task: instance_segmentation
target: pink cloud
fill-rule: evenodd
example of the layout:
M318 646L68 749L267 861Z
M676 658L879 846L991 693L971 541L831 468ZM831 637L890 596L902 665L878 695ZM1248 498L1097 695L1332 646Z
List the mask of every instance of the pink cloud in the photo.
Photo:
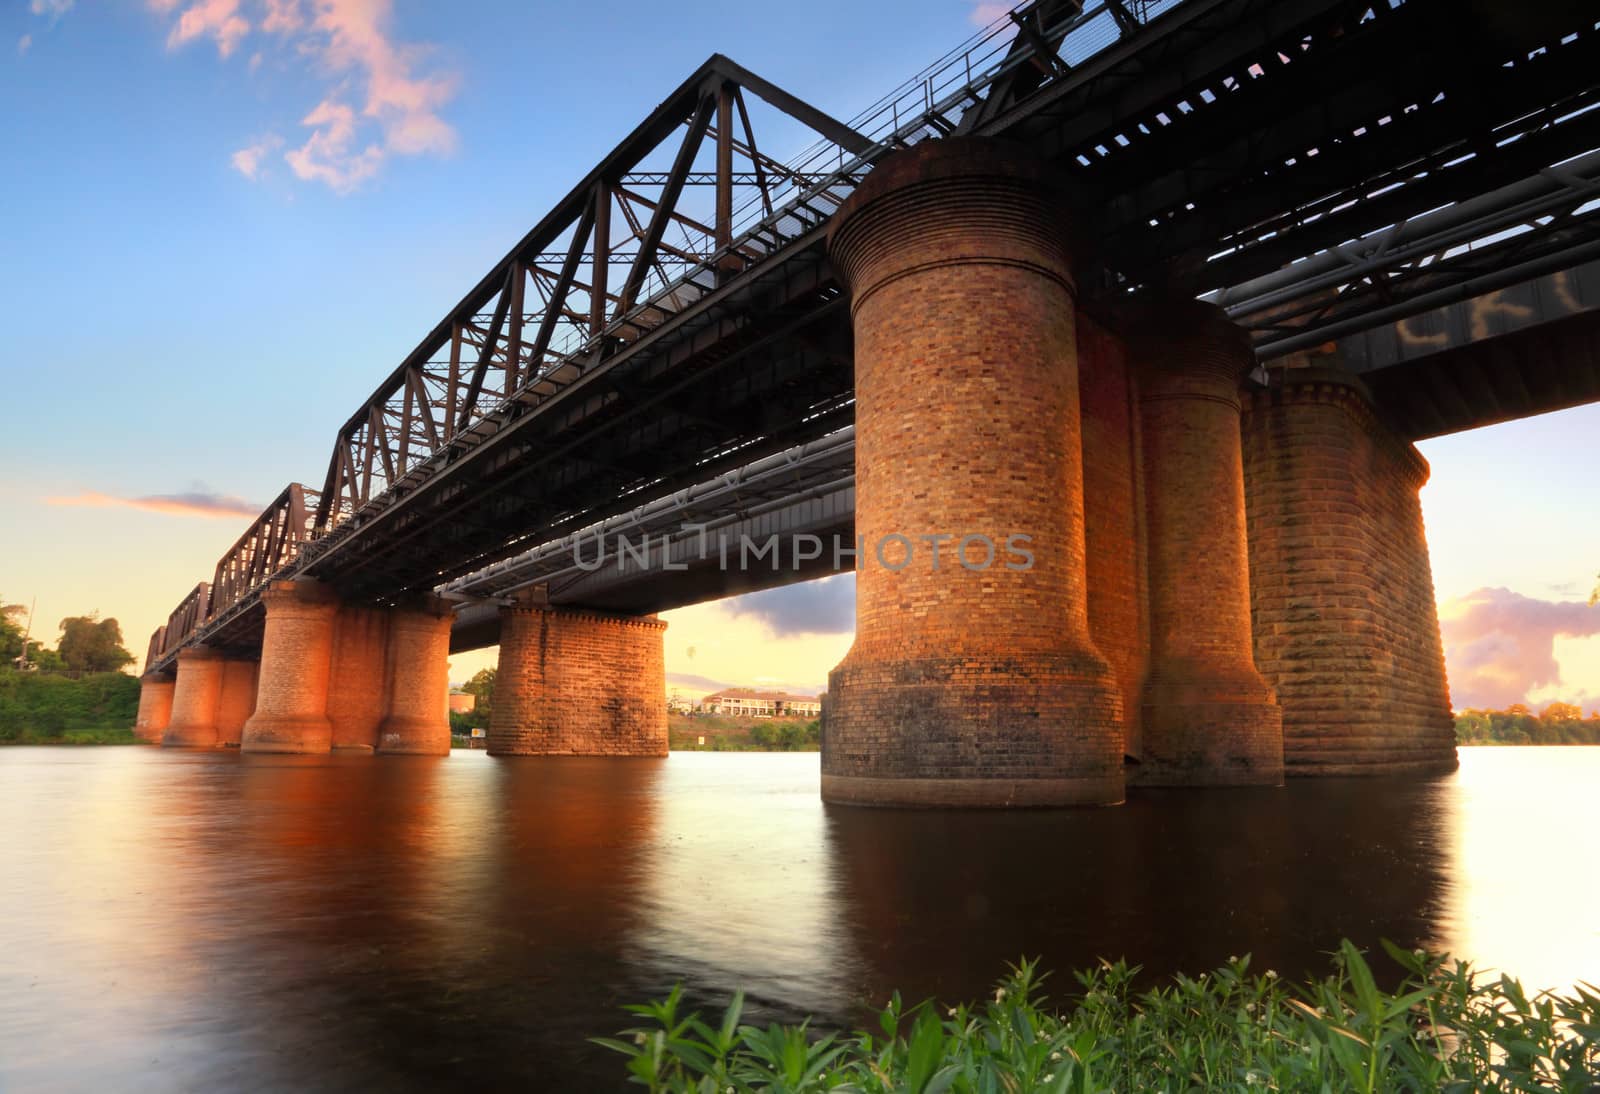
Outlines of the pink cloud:
M266 13L261 23L261 28L268 33L281 34L288 34L303 28L304 19L299 0L266 0Z
M224 518L259 515L262 507L236 497L203 492L125 498L92 491L83 491L76 495L45 497L46 505L61 507L82 507L101 508L124 507L175 515Z
M273 35L297 56L309 59L329 80L320 100L301 120L310 131L301 144L282 153L295 177L321 183L345 194L375 175L388 156L450 155L458 145L457 133L440 112L455 95L459 81L454 73L421 71L430 47L399 42L391 36L393 0L144 0L158 14L178 16L169 31L168 46L174 49L200 39L214 40L221 55L227 57L256 32ZM232 164L246 178L257 178L264 168L264 156L280 147L256 142L233 153ZM259 48L251 55L250 71L258 70L263 54ZM71 0L34 0L38 3L70 4Z
M328 35L323 57L328 67L336 73L354 73L365 77L366 99L361 114L378 122L385 132L388 149L402 155L447 154L455 149L456 133L435 112L454 95L458 80L452 75L420 77L413 74L414 65L424 51L420 47L396 45L385 31L391 12L391 0L316 0L315 29Z
M969 22L980 28L986 28L998 20L1008 15L1016 5L990 0L980 0L973 7L969 14Z
M331 100L322 101L301 123L315 130L305 144L286 153L285 159L298 178L322 182L339 192L348 192L376 173L383 159L384 150L375 144L368 144L357 153L355 149L357 127L354 112L348 105Z
M252 181L258 178L262 171L264 158L283 145L282 137L272 134L234 152L231 157L231 163L235 170Z
M227 58L251 29L248 21L239 14L239 0L197 0L184 10L169 34L167 47L175 49L201 38L210 37L216 42L220 56ZM171 0L149 0L158 11L169 11L175 6Z
M1441 606L1440 617L1452 702L1455 709L1498 708L1529 700L1530 693L1565 689L1575 697L1589 690L1563 678L1555 652L1556 638L1579 638L1600 634L1600 610L1578 601L1556 602L1530 598L1503 588L1484 588Z

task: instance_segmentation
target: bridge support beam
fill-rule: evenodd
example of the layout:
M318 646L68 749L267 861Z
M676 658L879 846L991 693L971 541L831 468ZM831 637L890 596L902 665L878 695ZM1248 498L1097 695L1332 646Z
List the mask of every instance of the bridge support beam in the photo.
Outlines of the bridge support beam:
M160 743L170 722L174 696L175 682L174 676L162 673L148 673L140 678L141 684L140 697L134 730L138 738L151 743Z
M1273 692L1256 667L1253 656L1244 485L1240 433L1240 384L1255 362L1248 336L1212 305L1188 300L1154 302L1135 325L1130 347L1140 370L1140 405L1147 517L1150 658L1141 711L1142 751L1131 779L1139 785L1278 785L1283 779L1282 717Z
M1285 764L1288 775L1420 774L1451 771L1458 761L1419 492L1429 473L1425 459L1379 420L1359 380L1331 369L1293 368L1274 372L1271 388L1250 399L1243 425L1256 660L1278 692L1283 711Z
M219 744L217 728L217 709L222 685L224 661L219 651L203 646L195 646L179 650L170 719L162 737L162 745L169 747L213 748Z
M330 751L332 728L327 712L333 629L338 603L332 591L315 581L277 581L261 592L266 614L256 711L243 727L242 750L260 752L318 753Z
M654 617L625 617L521 603L502 610L500 651L487 745L491 755L567 755L666 756L668 748L664 655L665 623Z
M1075 292L1059 206L1044 173L1020 151L994 141L950 139L921 144L878 165L835 217L830 238L831 258L851 292L855 342L857 534L865 540L857 571L857 627L854 645L830 678L822 757L822 795L827 801L858 804L992 807L1116 803L1123 798L1121 703L1112 669L1089 638Z
M448 718L450 609L444 601L432 599L414 609L396 609L389 613L387 712L378 729L378 750L387 753L448 755L452 744Z

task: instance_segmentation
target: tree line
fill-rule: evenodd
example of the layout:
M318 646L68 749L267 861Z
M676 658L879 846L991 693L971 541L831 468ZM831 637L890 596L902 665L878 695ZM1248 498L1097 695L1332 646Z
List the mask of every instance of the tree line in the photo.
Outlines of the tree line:
M7 604L0 596L0 669L33 670L50 673L93 673L118 672L135 661L135 656L125 648L119 622L114 618L101 619L97 612L60 620L60 634L53 648L36 637L27 634L29 607L19 604Z
M1592 710L1586 718L1578 705L1553 701L1536 714L1525 704L1515 704L1503 710L1472 709L1457 713L1455 721L1457 741L1463 745L1600 745L1600 709Z

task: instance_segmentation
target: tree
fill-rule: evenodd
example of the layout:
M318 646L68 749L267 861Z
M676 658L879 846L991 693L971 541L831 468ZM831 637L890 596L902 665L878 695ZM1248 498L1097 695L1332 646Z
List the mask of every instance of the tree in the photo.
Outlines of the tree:
M124 646L119 623L115 618L98 619L97 614L63 619L59 627L63 633L58 643L58 651L67 669L84 672L115 672L136 659Z
M1560 702L1552 702L1541 711L1539 716L1542 721L1561 723L1579 721L1582 716L1580 708L1574 705Z
M7 667L15 667L16 659L20 656L24 632L24 624L28 610L27 606L18 604L6 604L0 597L0 665Z
M461 690L475 696L474 714L482 718L477 724L486 725L491 711L496 678L496 668L487 668L481 670L468 680Z

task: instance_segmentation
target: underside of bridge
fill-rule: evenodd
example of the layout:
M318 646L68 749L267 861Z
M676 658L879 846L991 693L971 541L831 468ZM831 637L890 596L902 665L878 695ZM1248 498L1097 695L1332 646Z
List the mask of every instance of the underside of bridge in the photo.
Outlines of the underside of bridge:
M718 55L703 64L483 278L340 430L321 490L290 486L153 637L140 728L171 743L290 750L441 751L445 652L499 641L507 703L496 703L493 752L655 755L665 747L660 609L856 568L857 641L829 682L822 793L836 802L1001 806L1118 802L1126 785L1277 784L1285 774L1428 773L1454 766L1450 713L1417 493L1428 473L1414 439L1600 398L1593 261L1600 253L1600 31L1583 3L1548 3L1510 17L1488 0L1155 0L1143 4L1038 0L861 119L843 124ZM750 118L762 102L819 138L797 167L760 152ZM677 526L706 515L718 542L777 536L772 564L731 566ZM616 568L582 565L576 548L629 529L659 538ZM797 548L798 536L863 546L853 561ZM937 570L916 550L931 535L963 554ZM891 566L877 548L890 539L914 553ZM986 543L1003 549L984 567L965 564Z

